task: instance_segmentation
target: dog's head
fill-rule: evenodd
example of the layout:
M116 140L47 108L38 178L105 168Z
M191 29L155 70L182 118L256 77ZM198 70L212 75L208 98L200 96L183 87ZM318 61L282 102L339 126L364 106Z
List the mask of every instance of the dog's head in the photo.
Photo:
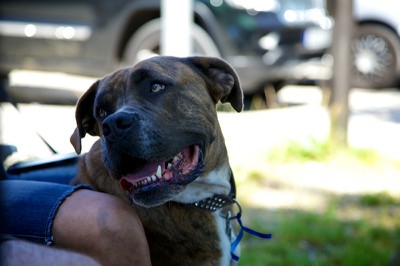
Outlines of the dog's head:
M122 189L126 191L129 198L138 204L146 206L158 205L170 200L184 190L185 186L200 176L202 172L207 171L207 164L214 158L206 159L216 138L222 138L217 120L215 106L218 101L230 103L236 111L241 111L243 104L243 95L236 72L225 62L217 58L197 57L182 58L168 57L155 57L139 63L133 67L119 70L94 83L78 102L76 112L77 127L70 140L78 154L81 150L81 139L87 134L100 136L101 140L103 162L112 177L118 180Z

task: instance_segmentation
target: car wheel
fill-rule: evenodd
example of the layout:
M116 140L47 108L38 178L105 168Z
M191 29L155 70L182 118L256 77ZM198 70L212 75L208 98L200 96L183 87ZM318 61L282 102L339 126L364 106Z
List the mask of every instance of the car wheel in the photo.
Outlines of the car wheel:
M399 68L400 52L400 44L398 36L396 36L394 32L382 26L369 24L358 26L355 31L356 33L352 46L353 62L353 87L370 88L380 88L391 87L396 85Z
M124 51L123 60L129 64L134 64L142 60L160 54L160 46L161 26L160 19L154 19L141 26L132 36L128 41ZM220 57L219 51L216 45L206 31L194 23L192 34L194 49L194 54L198 55L202 55Z

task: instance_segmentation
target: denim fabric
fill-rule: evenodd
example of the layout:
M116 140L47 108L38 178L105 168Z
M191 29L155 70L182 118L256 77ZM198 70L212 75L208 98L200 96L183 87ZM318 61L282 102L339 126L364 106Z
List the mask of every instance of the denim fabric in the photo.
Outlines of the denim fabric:
M51 230L55 215L61 203L70 195L75 191L82 188L90 188L86 185L72 186L48 182L19 180L6 180L0 182L0 212L1 216L0 227L0 234L3 238L14 237L33 241L49 245L53 245L53 238L51 234Z

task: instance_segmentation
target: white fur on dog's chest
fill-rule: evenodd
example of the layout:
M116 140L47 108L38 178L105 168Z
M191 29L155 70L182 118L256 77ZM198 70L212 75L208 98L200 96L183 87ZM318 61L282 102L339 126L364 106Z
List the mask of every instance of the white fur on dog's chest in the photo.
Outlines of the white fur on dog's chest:
M215 219L220 245L220 249L222 253L220 264L221 266L230 265L237 265L232 261L230 252L231 244L231 240L229 235L228 237L227 231L228 231L226 227L227 225L226 220L221 213L219 210L212 213Z
M211 197L214 195L228 195L231 190L230 180L229 179L231 174L229 165L227 164L220 168L212 171L206 175L198 177L195 181L188 185L184 191L173 200L175 201L187 204L191 204L200 200ZM222 255L220 262L220 266L231 265L235 265L237 264L232 262L230 251L231 245L231 236L228 236L227 224L225 216L220 209L212 213L215 220L219 242L219 246Z

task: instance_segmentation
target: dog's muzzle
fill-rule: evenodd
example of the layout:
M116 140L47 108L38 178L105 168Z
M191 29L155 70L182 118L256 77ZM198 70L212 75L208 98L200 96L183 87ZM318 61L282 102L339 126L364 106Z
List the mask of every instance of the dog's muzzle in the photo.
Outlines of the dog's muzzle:
M142 160L135 160L135 165L130 172L123 174L120 180L120 185L122 189L126 191L130 199L138 204L143 205L148 207L160 204L170 200L184 189L186 185L192 182L202 173L204 165L203 160L203 154L201 148L197 145L191 145L180 152L172 158L162 161L155 162Z
M190 177L194 174L194 171L199 174L198 169L201 164L202 158L202 153L198 145L193 145L186 148L169 160L157 162L145 162L134 171L123 176L120 180L121 187L127 191L131 191L143 189L147 189L153 185L159 185L173 183L183 185L187 184L192 181Z

